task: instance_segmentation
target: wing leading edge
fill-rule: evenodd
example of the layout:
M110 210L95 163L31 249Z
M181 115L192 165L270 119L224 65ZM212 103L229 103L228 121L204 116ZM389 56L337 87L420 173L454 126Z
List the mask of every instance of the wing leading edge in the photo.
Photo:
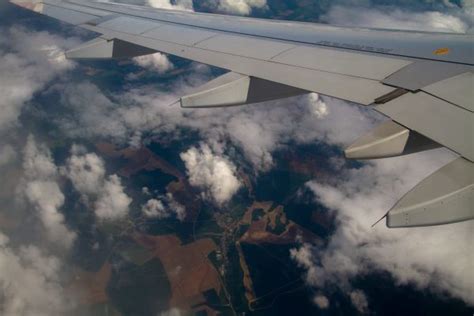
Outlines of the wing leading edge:
M10 1L28 9L101 34L99 38L66 53L67 57L76 59L127 58L159 52L171 54L229 70L228 74L211 82L194 93L181 99L182 107L207 107L239 105L286 97L308 92L315 92L372 107L392 119L358 140L345 151L348 158L365 159L393 157L444 146L462 156L423 181L398 202L387 216L387 226L392 227L407 227L446 224L474 218L474 143L472 139L474 132L474 35L391 31L387 30L352 29L305 23L265 20L154 9L137 6L91 1L45 1Z

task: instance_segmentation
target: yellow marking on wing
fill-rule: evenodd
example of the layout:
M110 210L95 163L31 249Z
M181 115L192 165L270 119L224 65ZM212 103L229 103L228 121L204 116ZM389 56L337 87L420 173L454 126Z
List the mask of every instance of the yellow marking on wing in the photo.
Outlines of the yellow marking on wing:
M440 49L436 49L433 53L435 55L439 56L448 55L450 53L450 49L448 48L438 48Z

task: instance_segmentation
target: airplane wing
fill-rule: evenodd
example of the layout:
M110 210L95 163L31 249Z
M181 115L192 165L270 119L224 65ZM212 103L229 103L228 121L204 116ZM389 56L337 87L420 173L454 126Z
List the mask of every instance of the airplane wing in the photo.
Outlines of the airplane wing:
M474 219L474 35L348 28L308 23L270 20L156 9L146 7L96 1L57 0L31 1L16 0L11 2L34 11L100 34L98 38L65 53L67 57L73 59L127 58L159 52L170 54L229 70L229 73L208 83L191 94L180 98L181 106L185 108L234 106L288 97L310 92L315 92L371 107L392 119L360 138L344 152L349 159L371 159L399 156L443 146L457 153L460 157L424 180L398 202L387 215L387 227L405 227L438 225Z

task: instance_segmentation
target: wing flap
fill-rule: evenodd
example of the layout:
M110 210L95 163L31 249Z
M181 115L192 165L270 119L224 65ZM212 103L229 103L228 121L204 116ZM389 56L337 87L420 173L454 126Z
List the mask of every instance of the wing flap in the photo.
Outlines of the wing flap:
M370 55L324 48L305 46L298 46L277 56L272 59L276 62L323 71L376 80L382 80L386 77L411 63L411 61L402 59Z
M474 164L462 158L458 159L448 164L424 180L404 196L392 209L387 215L387 226L392 228L399 227L410 227L439 225L453 223L467 220L474 219Z
M461 74L435 83L423 88L423 90L437 97L447 101L454 104L458 105L471 112L474 112L474 72L466 72Z
M473 68L469 66L460 64L444 63L435 62L431 61L419 60L410 64L396 72L395 72L383 80L383 83L389 85L415 92L435 83L463 73Z
M365 135L359 138L358 140L345 150L345 156L349 159L372 159L385 158L405 155L441 147L440 145L427 138L392 121L386 121Z
M453 150L469 160L474 161L474 143L472 138L474 134L474 113L431 95L424 92L407 93L387 103L376 106L376 110L388 116L398 123L423 135Z

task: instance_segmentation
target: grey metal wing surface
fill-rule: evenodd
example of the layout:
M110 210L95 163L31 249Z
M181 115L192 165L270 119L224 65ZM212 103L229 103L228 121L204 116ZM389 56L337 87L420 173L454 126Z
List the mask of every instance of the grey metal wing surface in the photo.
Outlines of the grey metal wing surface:
M210 82L180 100L182 107L209 107L234 106L282 98L310 92L315 92L371 107L391 119L359 139L345 151L347 158L358 159L369 159L399 156L443 146L457 153L460 157L423 181L398 202L387 215L387 226L392 227L407 227L446 224L474 218L474 74L474 35L347 28L309 23L269 20L178 11L154 9L146 7L96 1L45 0L41 1L10 1L23 7L97 33L99 37L66 53L67 58L76 59L126 58L160 52L170 54L229 70L227 74Z

